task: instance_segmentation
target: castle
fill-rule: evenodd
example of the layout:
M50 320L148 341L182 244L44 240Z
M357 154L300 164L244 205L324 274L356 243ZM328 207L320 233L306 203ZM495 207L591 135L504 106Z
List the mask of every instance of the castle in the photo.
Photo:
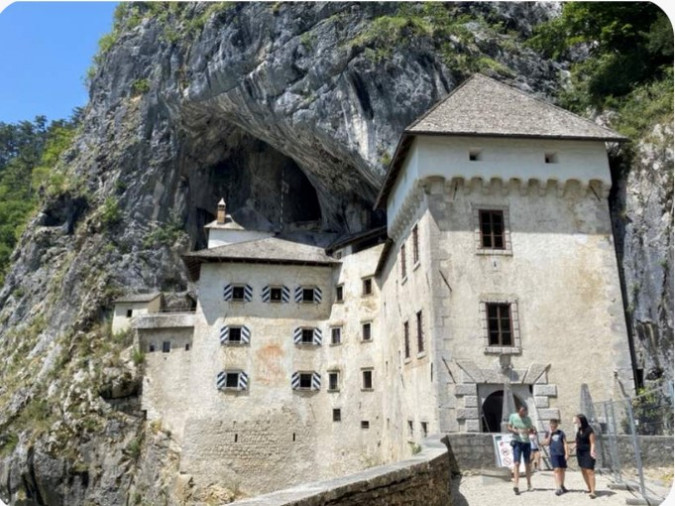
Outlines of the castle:
M632 390L632 367L607 200L611 182L605 143L626 140L616 133L482 75L474 75L403 131L375 206L386 211L387 226L342 238L326 248L295 242L269 232L246 230L227 214L224 200L218 204L217 220L209 225L208 248L183 256L191 280L195 282L198 299L195 312L165 313L156 310L156 294L120 299L114 322L118 330L130 324L146 357L142 401L148 420L162 421L182 446L180 471L202 481L232 484L253 495L294 484L347 474L377 464L404 459L421 439L436 433L498 431L505 383L538 424L554 417L568 420L578 411L580 386L587 383L594 395L610 398L618 382Z

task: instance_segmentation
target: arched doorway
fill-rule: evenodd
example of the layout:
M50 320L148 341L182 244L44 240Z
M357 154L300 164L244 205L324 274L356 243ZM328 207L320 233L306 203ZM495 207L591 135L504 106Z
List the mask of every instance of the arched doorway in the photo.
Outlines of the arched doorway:
M482 432L494 432L498 433L501 432L501 425L504 396L504 390L497 390L486 397L481 409L481 428ZM518 396L514 395L514 399L517 411L522 406L526 406L525 404Z

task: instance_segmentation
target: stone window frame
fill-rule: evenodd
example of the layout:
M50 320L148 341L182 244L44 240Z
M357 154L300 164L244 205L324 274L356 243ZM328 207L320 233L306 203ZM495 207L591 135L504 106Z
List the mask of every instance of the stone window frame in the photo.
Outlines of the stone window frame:
M361 369L361 391L374 391L374 367L365 367ZM366 377L366 373L369 373L368 377L370 385L367 387Z
M514 296L504 295L489 295L481 297L479 305L479 315L481 324L483 345L485 354L497 355L508 354L513 355L522 353L522 347L519 317L519 307L518 298ZM510 304L510 310L511 323L513 346L491 346L489 343L489 331L487 315L487 304Z
M361 321L361 342L366 343L373 342L373 321L371 320ZM366 340L366 327L368 327L368 337Z
M340 422L342 421L341 416L341 408L333 408L332 411L332 418L333 422Z
M341 371L338 369L330 369L327 371L328 381L327 392L332 393L336 393L340 391L340 383ZM331 377L336 376L335 387L336 388L332 388L331 383Z
M342 344L343 326L341 325L334 325L330 327L330 345L333 346L338 346ZM337 330L338 332L338 337L337 342L335 341L334 336L334 331Z
M336 303L343 303L344 301L344 285L343 283L336 285L336 295L335 299Z
M474 238L476 250L476 254L481 255L496 255L509 256L513 255L511 236L511 228L509 207L504 205L472 204L472 208L474 228ZM482 236L480 224L480 215L481 211L501 211L503 216L504 238L504 249L488 248L484 248L482 242Z

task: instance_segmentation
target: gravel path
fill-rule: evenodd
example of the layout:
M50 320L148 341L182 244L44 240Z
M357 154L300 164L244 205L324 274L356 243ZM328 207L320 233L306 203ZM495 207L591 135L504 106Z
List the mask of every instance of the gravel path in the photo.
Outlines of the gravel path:
M611 481L610 476L596 474L596 499L590 499L589 495L583 492L586 488L580 471L567 471L565 479L565 485L569 492L559 496L555 496L555 486L552 471L542 471L535 473L532 478L533 491L527 491L527 481L521 477L520 486L521 495L515 495L512 482L476 475L463 475L460 480L458 493L454 496L459 500L452 506L489 506L493 505L504 506L539 505L583 505L590 506L619 505L626 506L626 499L634 499L639 497L628 491L620 490L611 490L608 485Z

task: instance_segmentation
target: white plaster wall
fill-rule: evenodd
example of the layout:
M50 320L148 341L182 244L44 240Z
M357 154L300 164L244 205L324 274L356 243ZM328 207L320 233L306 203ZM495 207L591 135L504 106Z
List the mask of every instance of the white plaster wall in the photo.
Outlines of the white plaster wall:
M531 178L542 181L555 180L560 181L577 180L586 186L591 179L601 181L607 186L612 185L604 141L578 141L568 140L425 136L416 136L387 203L388 222L391 227L407 196L412 190L416 181L431 176L440 176L449 180L454 177L469 179L477 177L488 181L493 178L499 178L506 182L513 178L526 182ZM545 153L557 153L557 163L545 163ZM469 161L470 150L480 150L480 160Z
M248 230L239 230L227 229L212 227L207 227L209 236L207 248L212 248L225 245L250 241L270 237L274 234L260 231Z
M146 314L160 312L161 297L158 297L149 302L116 302L114 310L112 324L112 330L113 334L125 331L129 329L131 324L131 319L137 316ZM133 313L131 317L127 317L127 311L132 309Z

